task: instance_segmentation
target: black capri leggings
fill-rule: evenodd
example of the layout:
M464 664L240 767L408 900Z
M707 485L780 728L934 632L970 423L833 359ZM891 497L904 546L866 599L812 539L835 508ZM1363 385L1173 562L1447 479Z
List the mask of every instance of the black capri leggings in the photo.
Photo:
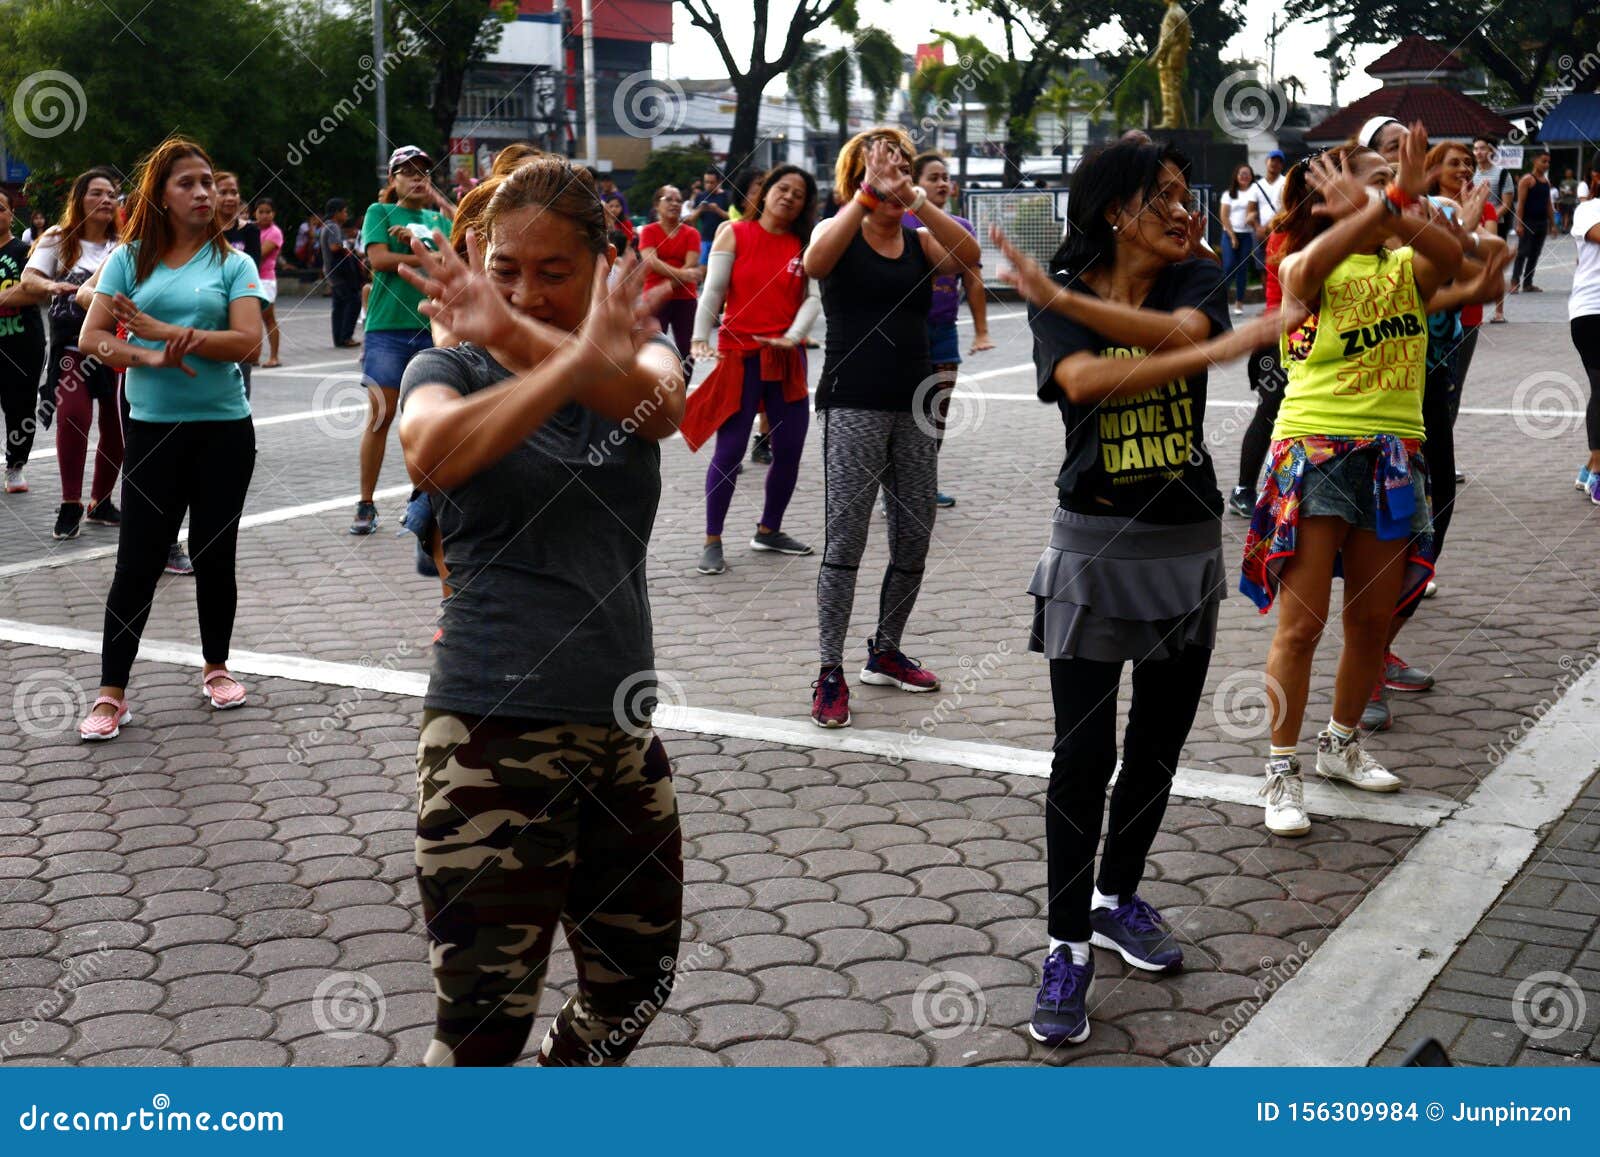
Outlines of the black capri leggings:
M1270 447L1272 432L1287 382L1286 375L1281 364L1279 346L1273 344L1259 348L1251 354L1247 364L1247 374L1250 386L1258 395L1257 407L1242 439L1240 471L1238 485L1254 493Z
M158 423L130 419L126 422L123 511L115 573L106 605L101 682L105 686L126 687L159 579L187 508L191 513L189 552L195 568L196 598L204 660L208 663L225 663L228 655L236 606L235 563L239 520L256 458L253 422L248 418L225 421Z
M1571 319L1570 328L1572 339L1582 361L1588 380L1590 393L1586 409L1586 429L1588 448L1591 453L1600 452L1600 314L1590 314Z
M1079 658L1051 659L1050 674L1056 734L1046 812L1049 935L1054 939L1079 942L1089 940L1094 861L1106 812L1106 791L1117 762L1117 698L1123 664ZM1133 663L1131 707L1122 752L1122 767L1109 804L1109 829L1098 875L1098 888L1105 894L1127 897L1135 892L1144 872L1147 854L1161 825L1174 772L1201 698L1211 656L1209 648L1191 647L1167 660Z

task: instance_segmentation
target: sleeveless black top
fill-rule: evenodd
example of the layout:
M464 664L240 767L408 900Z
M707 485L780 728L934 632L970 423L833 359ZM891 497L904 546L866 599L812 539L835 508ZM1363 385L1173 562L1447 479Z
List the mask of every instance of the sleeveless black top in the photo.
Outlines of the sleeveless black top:
M927 322L932 303L932 264L926 259L917 232L902 225L903 252L892 260L872 249L859 228L832 272L821 281L821 297L826 323L825 357L814 407L819 410L835 407L887 411L910 411L918 387L932 375Z

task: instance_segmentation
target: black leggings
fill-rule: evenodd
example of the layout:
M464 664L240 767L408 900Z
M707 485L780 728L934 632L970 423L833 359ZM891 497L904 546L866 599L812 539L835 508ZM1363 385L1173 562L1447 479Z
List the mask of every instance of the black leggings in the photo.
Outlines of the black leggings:
M6 433L5 465L9 468L24 466L29 458L36 433L39 377L44 362L45 348L43 336L22 335L0 347L0 406L3 410Z
M1286 384L1286 375L1281 365L1279 347L1275 344L1262 347L1251 354L1246 367L1250 386L1258 395L1257 408L1242 439L1239 486L1255 492L1271 443L1271 436Z
M1117 698L1123 663L1074 658L1049 661L1057 737L1047 795L1048 931L1053 939L1079 942L1089 940L1094 861L1106 808L1106 790L1116 765ZM1191 647L1169 660L1133 663L1131 708L1122 751L1122 767L1110 800L1110 823L1097 881L1100 892L1125 898L1135 892L1144 872L1146 857L1164 816L1171 781L1200 700L1211 657L1209 648Z
M167 423L127 420L122 519L115 572L105 611L101 685L126 687L156 588L186 508L190 511L189 552L195 568L196 599L204 659L208 664L227 661L236 606L235 559L239 520L253 469L256 451L252 420Z
M1455 368L1453 360L1427 371L1422 411L1425 435L1423 452L1427 465L1431 490L1434 561L1440 557L1453 514L1456 489L1451 400L1455 393ZM1401 618L1409 618L1415 614L1422 600L1418 598L1410 601L1396 611Z
M1528 232L1520 236L1514 260L1511 280L1513 284L1520 283L1524 290L1532 287L1536 268L1546 240L1548 222L1547 218L1536 223L1525 221Z
M1588 380L1590 393L1586 409L1586 428L1588 448L1591 453L1600 452L1600 314L1590 314L1571 319L1570 324L1571 337L1582 361Z

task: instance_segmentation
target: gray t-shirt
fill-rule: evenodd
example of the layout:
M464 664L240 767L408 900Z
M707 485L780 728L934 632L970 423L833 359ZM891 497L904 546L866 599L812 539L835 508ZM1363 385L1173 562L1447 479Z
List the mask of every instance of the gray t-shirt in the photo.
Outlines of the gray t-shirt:
M563 408L503 459L456 487L433 495L452 594L441 606L442 636L436 644L425 707L454 712L555 722L611 722L620 690L633 706L654 696L653 638L645 571L647 549L661 492L659 444L573 403ZM478 346L423 350L412 358L403 375L400 405L421 385L444 385L465 396L493 386L512 375Z

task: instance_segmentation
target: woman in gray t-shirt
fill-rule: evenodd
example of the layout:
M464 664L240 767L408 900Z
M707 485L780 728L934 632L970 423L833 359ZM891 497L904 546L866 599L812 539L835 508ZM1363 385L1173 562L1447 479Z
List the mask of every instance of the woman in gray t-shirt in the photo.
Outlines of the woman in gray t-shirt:
M540 1047L540 1063L590 1065L625 1061L669 990L679 943L682 891L680 835L669 761L648 720L656 689L644 558L660 493L658 440L674 433L684 408L684 382L676 349L643 326L655 303L640 301L641 266L630 260L614 292L605 288L615 253L606 242L604 213L589 176L547 155L522 166L495 191L480 221L486 252L471 238L465 264L448 245L412 247L423 262L400 273L428 297L420 308L464 343L421 352L407 366L401 389L400 438L411 477L433 495L450 582L420 729L417 865L439 1004L429 1065L511 1064L525 1048L558 921L576 958L580 982Z

